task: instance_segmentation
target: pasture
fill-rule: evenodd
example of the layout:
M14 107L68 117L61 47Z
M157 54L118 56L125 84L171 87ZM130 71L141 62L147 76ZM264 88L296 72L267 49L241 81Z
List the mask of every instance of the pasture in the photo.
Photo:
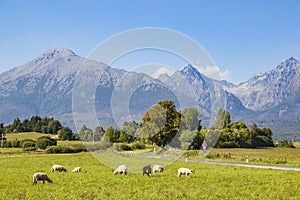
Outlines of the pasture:
M249 163L256 164L274 165L291 166L300 166L300 148L259 148L255 149L239 148L214 148L209 152L209 155L205 158L211 160L216 160L227 161L232 162L245 163L246 157L248 156Z
M57 135L45 134L33 132L24 132L22 133L15 133L5 134L5 138L7 138L7 140L12 140L16 139L20 140L27 139L31 139L35 140L40 137L45 136L50 136L51 138L55 138L55 139L59 137Z
M176 161L165 167L164 173L156 173L150 178L147 176L142 176L142 171L134 174L128 166L128 176L120 175L113 175L113 170L103 164L90 153L80 153L78 154L0 154L0 169L0 199L92 199L299 199L300 193L300 173L293 171L285 171L247 168L215 165L180 161ZM32 175L38 171L47 173L53 184L39 182L36 186L32 186ZM195 169L195 173L186 178L186 177L177 178L177 169L180 167L186 167L191 169ZM52 164L62 164L69 170L66 172L60 172L50 173ZM71 173L71 169L78 166L82 167L82 173ZM143 158L133 156L130 158L134 162L142 162ZM110 156L112 160L119 160L119 158L114 159L112 155L104 155L98 154L95 156ZM162 162L158 160L154 159L152 164Z

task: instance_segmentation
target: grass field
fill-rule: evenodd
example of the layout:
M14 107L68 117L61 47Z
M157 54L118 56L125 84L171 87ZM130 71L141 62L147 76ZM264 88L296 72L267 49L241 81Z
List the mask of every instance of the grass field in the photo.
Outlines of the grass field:
M0 170L0 199L91 199L299 199L300 193L300 173L293 171L286 171L259 169L255 169L235 167L203 164L177 161L165 167L165 171L159 174L155 174L150 178L139 173L132 173L130 167L128 176L118 175L113 175L113 169L104 165L97 159L89 153L82 153L78 154L30 154L26 155L16 154L0 154ZM46 172L53 181L53 184L39 182L36 186L32 186L32 175L37 171ZM188 177L176 178L178 167L186 167L195 169L195 174ZM69 170L65 173L51 173L50 171L52 164L62 164ZM74 174L70 172L76 166L82 166L82 173ZM132 157L133 162L139 162L140 157ZM109 155L113 161L113 155ZM153 163L159 161L153 159Z
M300 148L272 148L250 149L236 148L232 149L228 148L213 148L209 153L208 158L212 158L214 160L218 160L234 162L245 162L247 155L248 157L249 163L260 164L274 165L293 166L300 166Z
M47 134L38 133L34 132L26 132L22 133L15 133L5 134L5 138L8 140L12 140L16 139L20 140L27 139L32 139L34 140L40 137L45 136L51 136L49 137L57 139L58 137L57 135Z

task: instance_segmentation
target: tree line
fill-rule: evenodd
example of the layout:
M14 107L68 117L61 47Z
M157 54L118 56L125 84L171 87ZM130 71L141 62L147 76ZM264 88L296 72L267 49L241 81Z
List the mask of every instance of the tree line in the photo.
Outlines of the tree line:
M125 144L134 143L138 143L140 147L148 144L163 147L167 145L175 148L190 149L200 149L204 141L210 146L214 146L222 148L234 148L238 147L243 148L268 147L274 146L271 129L267 128L258 128L256 124L252 124L250 130L244 122L231 122L231 117L229 112L219 108L214 126L205 129L201 125L200 114L198 110L194 108L187 108L177 112L174 102L170 100L164 100L159 102L149 109L142 118L140 124L134 121L130 122L124 122L123 126L120 130L110 125L105 128L98 125L93 131L84 124L78 134L73 134L72 130L67 127L63 127L59 121L52 118L34 116L29 119L25 119L21 122L19 118L15 119L12 124L6 126L0 125L0 133L29 132L34 132L54 134L58 134L59 139L64 140L76 140L80 139L87 142L100 142L105 146L110 146L115 143L121 143ZM123 145L122 148L129 149L128 145Z
M137 142L143 144L157 145L158 146L163 147L167 145L177 148L188 149L201 149L204 139L208 146L215 146L221 148L245 148L266 147L270 147L274 146L271 129L267 128L258 128L256 124L252 124L250 130L244 122L231 122L231 117L229 112L219 108L215 124L211 127L207 129L202 127L199 117L200 114L198 110L194 108L186 108L179 112L176 109L174 102L169 100L159 101L159 102L148 110L142 119L140 123L134 121L130 122L124 122L123 126L120 130L109 125L105 128L98 126L93 130L83 125L79 133L79 137L84 141L99 141L106 144L121 143L127 144ZM122 149L131 149L127 146L123 144Z
M58 134L58 138L62 140L73 140L80 139L72 131L69 127L62 126L62 125L59 121L52 118L36 116L33 116L29 119L25 119L22 121L18 118L14 119L13 123L6 126L5 127L3 123L0 123L0 139L3 139L1 138L3 134L13 133L28 132L33 132L49 134Z
M45 117L43 118L39 116L33 116L29 119L25 119L22 121L18 118L14 119L13 123L8 125L4 127L2 123L2 128L4 133L10 133L29 132L35 132L42 133L55 134L63 127L59 121L52 118Z

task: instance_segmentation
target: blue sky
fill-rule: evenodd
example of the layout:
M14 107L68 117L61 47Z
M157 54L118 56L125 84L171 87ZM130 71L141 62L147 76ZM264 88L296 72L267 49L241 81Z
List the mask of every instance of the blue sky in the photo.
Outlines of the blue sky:
M60 47L71 49L80 56L85 56L101 42L111 36L130 29L145 27L161 27L176 30L194 39L207 51L226 79L237 83L249 79L253 74L270 70L278 64L292 56L300 60L300 1L295 0L279 1L248 0L240 1L213 1L204 0L194 1L159 0L143 1L127 1L123 0L115 1L104 1L46 0L41 1L37 0L0 0L0 72L19 66L33 59L49 49Z

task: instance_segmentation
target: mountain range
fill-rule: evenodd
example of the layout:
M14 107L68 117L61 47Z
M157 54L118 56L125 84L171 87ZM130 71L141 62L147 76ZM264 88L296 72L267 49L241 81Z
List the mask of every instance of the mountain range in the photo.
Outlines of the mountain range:
M189 107L195 107L200 110L202 120L205 127L209 127L215 118L218 108L224 108L230 112L232 121L244 121L248 124L255 123L259 126L270 127L273 131L275 139L289 139L300 140L300 61L292 57L281 63L271 71L255 75L247 81L237 84L211 79L202 74L192 65L188 65L170 75L162 73L157 79L145 74L110 67L104 63L81 57L68 49L56 48L48 51L29 62L21 66L0 74L0 122L7 124L12 122L16 117L22 118L29 118L34 115L53 117L59 120L65 125L71 127L74 131L84 124L92 128L99 124L104 127L110 124L121 127L124 121L140 121L142 117L149 108L160 100L169 99L173 100L178 110Z

